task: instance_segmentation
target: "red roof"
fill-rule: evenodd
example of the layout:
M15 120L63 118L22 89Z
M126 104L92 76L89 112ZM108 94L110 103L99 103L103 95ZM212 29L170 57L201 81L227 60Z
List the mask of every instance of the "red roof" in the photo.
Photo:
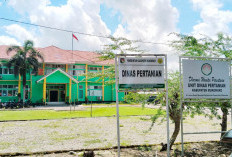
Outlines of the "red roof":
M103 61L98 58L102 55L94 52L83 51L79 51L75 50L74 51L68 50L64 50L59 48L55 46L47 46L49 47L41 48L36 48L43 56L45 64L46 63L65 64L69 64L80 63L94 65L105 65L114 64L114 60L109 60ZM0 59L10 59L15 53L13 52L8 55L7 55L6 51L9 46L5 45L0 45Z

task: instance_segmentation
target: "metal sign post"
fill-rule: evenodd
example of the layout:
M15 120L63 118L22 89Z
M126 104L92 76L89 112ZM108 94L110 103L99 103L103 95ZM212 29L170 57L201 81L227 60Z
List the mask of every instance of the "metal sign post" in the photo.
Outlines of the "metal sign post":
M119 107L118 92L118 70L117 66L118 68L117 63L117 56L116 54L115 61L115 74L116 88L116 103L117 117L117 136L118 144L117 142L118 146L118 157L120 157L120 131L119 116Z
M118 97L119 87L127 90L119 90L122 91L128 91L128 89L146 89L142 91L144 91L147 89L162 88L166 88L166 102L167 124L167 156L170 157L170 153L169 130L169 113L168 90L168 85L167 62L167 58L166 54L117 54L115 57L115 69L116 91L116 97L117 119L117 131L118 153L118 157L120 157L120 140L119 107L119 101Z
M166 79L165 77L166 81L165 79L166 91L166 107L167 121L167 156L170 157L170 147L169 132L169 108L168 93L168 80L167 65L167 57L165 54L165 69Z
M182 149L181 156L184 156L184 135L191 134L205 134L218 133L222 133L222 131L204 132L198 132L184 133L183 128L184 130L183 123L183 103L188 102L188 103L195 102L201 103L203 102L207 103L218 102L227 102L231 103L231 64L231 60L227 58L223 58L201 57L197 57L179 56L180 86L180 99L181 121L181 147ZM231 115L231 124L232 122L232 113ZM206 99L212 99L210 100L204 100ZM232 112L232 105L231 110ZM183 66L183 71L182 69Z

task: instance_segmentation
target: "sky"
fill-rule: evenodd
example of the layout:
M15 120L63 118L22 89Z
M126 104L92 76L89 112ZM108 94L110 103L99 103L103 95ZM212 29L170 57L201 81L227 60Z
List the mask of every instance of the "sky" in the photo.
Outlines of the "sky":
M178 69L178 56L176 51L166 44L176 38L169 33L180 33L190 35L198 36L203 34L214 38L217 33L222 32L231 35L232 31L232 0L0 0L0 18L4 18L14 20L72 31L81 33L74 33L79 40L73 42L73 47L75 50L90 51L95 51L102 50L105 44L110 44L109 39L97 36L107 36L112 35L115 37L125 37L131 40L139 40L144 41L138 45L148 53L163 54L168 54L168 67L172 70ZM66 32L38 27L32 26L10 21L0 19L0 45L11 45L13 44L22 45L25 40L33 40L36 47L45 47L53 45L63 49L72 49L72 35L70 32ZM153 42L151 43L143 43L145 42Z

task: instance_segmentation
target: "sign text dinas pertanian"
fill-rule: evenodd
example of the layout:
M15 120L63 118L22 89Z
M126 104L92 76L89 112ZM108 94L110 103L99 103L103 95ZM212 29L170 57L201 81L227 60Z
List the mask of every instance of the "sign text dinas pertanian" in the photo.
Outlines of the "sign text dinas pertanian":
M160 70L122 70L122 77L162 77L162 71Z
M162 57L153 57L155 56L149 57L138 57L132 56L130 57L120 57L118 60L118 66L119 84L120 84L122 88L127 87L143 88L147 88L147 85L149 85L148 89L149 88L164 88L164 58Z

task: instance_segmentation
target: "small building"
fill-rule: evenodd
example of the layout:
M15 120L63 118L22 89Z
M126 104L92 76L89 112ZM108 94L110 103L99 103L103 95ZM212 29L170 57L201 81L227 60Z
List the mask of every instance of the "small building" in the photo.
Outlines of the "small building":
M116 96L115 85L110 85L106 84L104 79L99 81L99 78L95 78L89 79L84 74L91 72L104 72L104 69L114 64L114 60L103 61L99 59L100 54L95 53L95 52L63 50L55 46L51 46L43 48L35 48L44 56L44 62L39 70L38 75L27 73L27 82L25 94L26 94L26 99L30 99L34 103L39 103L44 102L48 104L63 104L66 102L72 103L73 102L84 102L88 100L90 102L111 102L116 101ZM21 76L14 77L14 68L8 68L3 64L12 57L15 53L13 52L7 55L6 51L9 46L3 45L0 48L0 59L1 63L0 72L0 98L2 102L6 102L10 100L18 100L18 93L23 93L23 87L22 80ZM119 93L119 100L122 101L124 97L124 93Z

